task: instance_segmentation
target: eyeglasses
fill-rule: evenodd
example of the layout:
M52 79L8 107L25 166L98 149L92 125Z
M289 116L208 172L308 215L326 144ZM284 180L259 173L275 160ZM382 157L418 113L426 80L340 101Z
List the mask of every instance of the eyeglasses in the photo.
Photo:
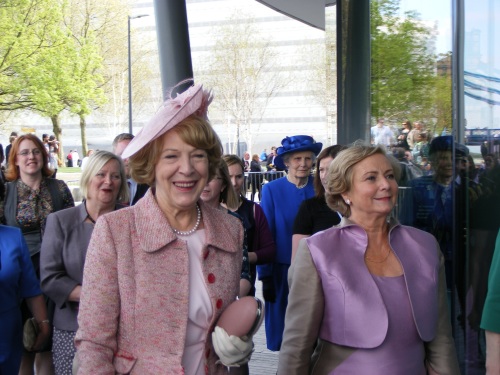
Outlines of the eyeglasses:
M37 156L41 155L41 150L37 149L32 149L31 151L26 149L19 152L18 155L25 157L27 157L31 154L33 154L33 156Z

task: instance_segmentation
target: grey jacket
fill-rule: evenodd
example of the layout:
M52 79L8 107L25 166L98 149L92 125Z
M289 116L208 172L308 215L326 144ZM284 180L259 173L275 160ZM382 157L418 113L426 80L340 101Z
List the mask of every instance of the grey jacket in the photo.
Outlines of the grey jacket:
M47 219L41 248L40 265L40 274L42 291L55 302L56 306L53 319L53 325L58 329L70 331L77 331L78 302L68 302L69 293L78 285L82 284L84 264L88 246L93 231L94 225L85 221L87 214L84 203L77 206L50 214ZM119 205L114 209L123 207Z

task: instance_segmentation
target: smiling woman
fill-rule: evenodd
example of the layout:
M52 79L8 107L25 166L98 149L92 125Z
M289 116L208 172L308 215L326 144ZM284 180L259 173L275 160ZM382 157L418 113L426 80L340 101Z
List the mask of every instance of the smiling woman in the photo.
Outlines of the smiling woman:
M128 158L131 177L139 183L146 183L152 187L136 205L106 215L97 222L90 243L85 268L79 315L79 329L76 336L77 355L80 363L79 374L91 374L99 372L140 374L153 373L228 374L227 367L219 363L210 334L220 314L238 296L244 235L242 224L237 218L200 200L200 196L207 183L214 175L223 150L220 141L207 119L207 108L213 96L199 85L194 85L185 91L167 100L158 112L129 144L122 154L122 158ZM239 365L250 359L252 341L227 342L228 351L244 346L248 355L237 359Z
M356 144L338 154L330 166L326 191L326 199L329 206L344 216L340 224L301 241L296 257L288 275L290 290L278 370L279 375L306 374L311 367L319 373L343 372L375 375L390 374L459 374L459 369L448 314L443 257L436 240L432 235L414 228L403 226L389 218L397 199L399 166L395 159L387 157L383 148ZM427 302L424 309L419 308L420 300Z
M37 276L39 276L40 252L43 232L47 216L51 213L66 208L74 206L73 198L69 189L64 181L51 178L53 172L48 166L48 154L41 140L33 134L22 134L13 143L9 154L8 167L6 173L6 179L10 181L6 186L6 193L3 208L0 204L0 217L3 223L20 228L26 241ZM37 354L37 373L45 373L45 371L52 371L52 363L49 343L42 352ZM24 351L20 374L33 374L35 353ZM32 316L24 302L22 307L24 321Z
M88 245L96 222L100 216L124 207L117 202L128 201L128 187L126 183L125 170L121 158L107 151L97 151L89 158L87 166L80 179L80 188L85 199L79 206L57 212L49 215L42 243L40 264L42 291L54 301L56 305L53 321L54 330L53 345L53 359L56 375L71 373L73 360L75 353L74 338L78 327L77 318L83 275L83 271Z

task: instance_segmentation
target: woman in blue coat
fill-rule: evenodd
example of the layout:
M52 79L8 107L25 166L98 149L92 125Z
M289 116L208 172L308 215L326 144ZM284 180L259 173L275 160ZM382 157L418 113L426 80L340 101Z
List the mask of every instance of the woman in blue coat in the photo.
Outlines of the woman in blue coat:
M276 258L274 263L258 267L259 278L263 283L263 295L266 300L265 313L265 323L268 350L279 351L281 344L284 327L284 319L287 305L288 291L287 275L291 262L293 226L300 204L305 200L313 197L315 193L311 173L315 158L321 150L322 144L314 141L312 137L304 135L298 135L282 139L282 147L277 148L277 156L274 162L277 168L288 170L287 176L265 184L262 190L262 198L261 205L267 219L276 244Z
M39 333L35 343L31 350L35 351L40 349L49 337L51 327L47 317L46 305L31 261L29 251L20 229L6 226L0 225L0 374L17 374L19 370L23 351L22 336L22 325L20 307L20 300L25 299L39 327Z

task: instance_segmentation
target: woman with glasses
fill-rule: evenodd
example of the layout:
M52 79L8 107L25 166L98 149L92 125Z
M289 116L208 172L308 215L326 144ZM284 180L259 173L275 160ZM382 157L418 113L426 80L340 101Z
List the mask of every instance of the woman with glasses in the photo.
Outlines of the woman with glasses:
M20 136L15 140L9 153L8 168L5 174L7 180L5 198L2 206L0 203L0 218L4 224L20 228L28 247L33 265L39 279L40 252L42 237L46 219L50 213L66 208L74 206L74 201L69 189L64 181L50 178L53 172L48 166L48 154L41 140L33 134L26 134ZM53 372L50 345L37 355L36 366L38 375L49 374ZM24 351L20 374L25 375L33 374L35 352ZM21 307L24 321L32 316L24 302Z

